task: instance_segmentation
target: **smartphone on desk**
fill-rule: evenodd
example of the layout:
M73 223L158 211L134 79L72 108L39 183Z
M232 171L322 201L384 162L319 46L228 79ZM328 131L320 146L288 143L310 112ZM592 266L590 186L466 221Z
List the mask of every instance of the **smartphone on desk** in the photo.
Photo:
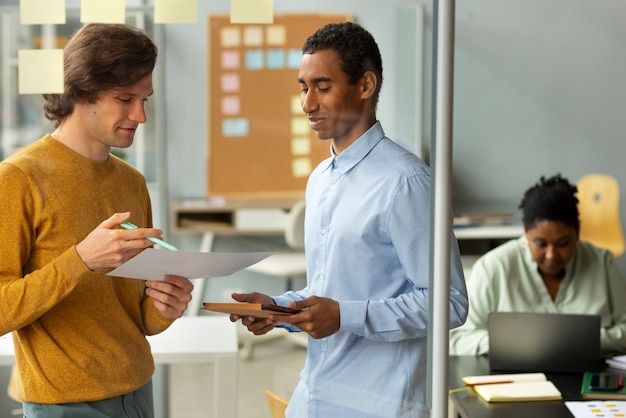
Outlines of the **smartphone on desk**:
M617 391L623 387L623 374L593 374L589 384L589 390L600 391Z

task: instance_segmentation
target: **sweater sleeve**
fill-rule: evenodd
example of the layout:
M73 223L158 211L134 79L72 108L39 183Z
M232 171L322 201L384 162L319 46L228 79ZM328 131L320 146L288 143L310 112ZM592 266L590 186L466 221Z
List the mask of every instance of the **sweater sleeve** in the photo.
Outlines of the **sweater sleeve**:
M614 261L612 255L607 252L605 256L606 273L608 290L608 303L611 316L611 323L601 329L601 344L603 355L608 356L626 353L626 304L623 303L626 298L626 283Z
M0 235L5 243L0 248L0 299L2 303L3 314L0 320L0 335L10 332L32 322L51 309L61 300L68 295L80 280L88 276L91 272L77 254L74 246L69 247L40 269L29 271L31 249L35 244L36 235L33 219L38 212L37 207L44 204L37 199L37 193L33 186L22 172L9 164L0 164Z
M490 295L493 289L489 284L489 273L485 265L485 259L484 257L476 262L472 268L472 272L467 284L469 304L469 310L467 320L461 327L451 330L450 335L450 349L452 354L459 355L482 355L488 353L489 345L489 340L487 322L488 312L493 309L490 305Z

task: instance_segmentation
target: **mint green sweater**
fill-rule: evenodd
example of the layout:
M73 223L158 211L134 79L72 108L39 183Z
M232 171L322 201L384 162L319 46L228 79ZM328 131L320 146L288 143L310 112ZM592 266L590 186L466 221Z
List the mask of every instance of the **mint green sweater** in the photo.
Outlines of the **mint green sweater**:
M78 256L75 248L96 226L116 212L131 212L130 221L140 226L152 226L150 200L144 178L136 169L111 154L107 162L92 161L73 151L47 134L40 140L15 153L0 164L0 307L0 335L13 331L17 363L22 383L21 399L38 403L62 403L100 400L133 391L147 382L153 374L154 364L146 336L162 332L172 322L160 316L151 299L145 295L145 281L110 277L105 272L89 270Z
M565 276L560 285L556 298L552 300L527 246L526 238L522 236L507 242L483 255L473 266L467 285L470 308L468 317L464 325L450 332L451 351L458 355L487 355L489 348L488 323L488 313L492 311L505 311L592 314L601 316L601 350L605 357L626 353L626 284L610 252L583 241L579 241L573 256L565 268Z

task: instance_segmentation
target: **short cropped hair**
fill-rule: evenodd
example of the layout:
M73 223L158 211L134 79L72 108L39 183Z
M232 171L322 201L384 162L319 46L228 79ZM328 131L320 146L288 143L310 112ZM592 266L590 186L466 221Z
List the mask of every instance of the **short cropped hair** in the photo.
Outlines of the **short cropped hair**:
M577 187L558 174L549 178L541 177L539 182L526 191L519 207L523 212L523 217L522 219L525 230L532 229L537 222L545 220L554 221L559 221L573 228L578 232L580 228L579 212L578 210Z
M355 85L366 71L372 71L377 77L377 84L373 102L377 104L379 95L383 80L383 73L382 60L378 45L372 35L358 24L352 22L330 23L319 29L306 40L302 48L303 54L312 54L317 51L331 49L337 52L340 62L340 67L348 76L350 84Z
M44 109L46 117L55 123L55 127L59 126L66 116L72 113L75 103L83 100L92 103L96 102L99 92L133 85L153 72L156 63L157 47L145 32L132 26L121 24L88 24L77 31L70 40L64 50L64 94L44 94Z

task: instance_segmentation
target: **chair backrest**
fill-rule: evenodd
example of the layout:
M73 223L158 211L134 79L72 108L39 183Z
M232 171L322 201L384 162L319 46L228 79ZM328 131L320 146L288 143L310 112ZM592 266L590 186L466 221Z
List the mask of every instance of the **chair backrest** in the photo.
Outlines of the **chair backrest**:
M624 235L621 223L619 207L620 190L618 182L614 177L603 174L590 174L581 178L577 184L578 191L577 196L579 201L578 205L581 223L580 232L580 239L590 242L599 247L609 249L617 258L624 253L625 246Z
M285 241L290 248L300 250L304 248L304 228L305 206L305 200L303 199L294 204L290 210L287 219L285 227Z
M269 389L265 389L265 393L267 400L271 416L271 418L285 418L285 411L288 405L288 401L285 399L277 395Z

